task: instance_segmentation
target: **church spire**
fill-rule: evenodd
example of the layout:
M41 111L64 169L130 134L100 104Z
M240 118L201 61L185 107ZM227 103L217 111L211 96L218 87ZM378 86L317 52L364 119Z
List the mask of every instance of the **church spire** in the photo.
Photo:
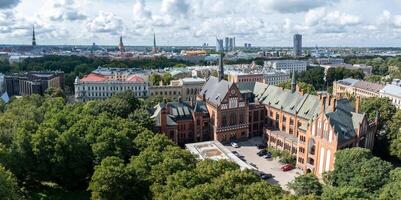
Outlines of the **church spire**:
M120 39L119 46L118 47L121 53L125 52L125 48L123 42L123 38L121 34Z
M33 24L32 40L32 45L33 47L37 45L36 42L35 32L35 28Z
M291 92L293 92L294 93L296 89L296 80L295 71L294 68L292 73L291 88Z

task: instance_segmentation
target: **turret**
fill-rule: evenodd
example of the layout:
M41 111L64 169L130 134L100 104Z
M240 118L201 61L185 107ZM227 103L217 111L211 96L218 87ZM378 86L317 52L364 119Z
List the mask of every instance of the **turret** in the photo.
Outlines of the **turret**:
M291 92L294 93L296 89L296 80L295 75L295 71L294 69L292 73L291 88Z

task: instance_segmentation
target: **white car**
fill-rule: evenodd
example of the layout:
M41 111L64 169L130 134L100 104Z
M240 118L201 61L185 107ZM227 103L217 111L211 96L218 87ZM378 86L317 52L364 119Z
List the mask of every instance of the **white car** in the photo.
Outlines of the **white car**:
M235 148L239 148L240 147L238 143L234 142L231 142L231 146Z

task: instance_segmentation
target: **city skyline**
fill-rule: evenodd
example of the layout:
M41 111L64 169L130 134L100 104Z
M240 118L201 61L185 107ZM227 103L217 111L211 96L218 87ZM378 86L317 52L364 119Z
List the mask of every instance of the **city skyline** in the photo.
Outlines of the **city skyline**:
M320 1L302 0L297 1L289 0L280 1L276 0L266 0L252 1L248 0L234 1L221 0L215 1L207 0L203 1L187 0L131 0L107 1L81 0L7 0L0 3L0 44L31 44L32 34L32 27L35 26L36 38L38 45L89 45L94 42L100 45L118 45L120 35L123 35L125 46L151 46L153 42L153 34L156 33L159 46L199 46L206 42L213 47L216 37L236 37L238 45L251 42L253 46L292 46L292 36L296 33L303 34L303 47L323 46L342 47L348 46L365 47L401 47L401 0L387 0L378 2L371 0L353 0L349 1L341 0Z

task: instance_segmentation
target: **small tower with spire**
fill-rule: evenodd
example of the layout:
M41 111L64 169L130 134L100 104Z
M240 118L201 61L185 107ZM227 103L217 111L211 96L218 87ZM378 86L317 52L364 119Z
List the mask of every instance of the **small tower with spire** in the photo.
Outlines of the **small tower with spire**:
M153 46L152 51L153 53L157 53L156 39L155 32L154 35Z
M118 48L122 54L123 53L125 52L125 47L123 43L123 39L121 34L120 39L120 41L118 47Z
M35 28L33 24L33 26L32 40L32 45L34 48L37 44L36 43Z
M294 69L292 73L291 87L291 91L293 94L296 90L296 80L295 71Z

